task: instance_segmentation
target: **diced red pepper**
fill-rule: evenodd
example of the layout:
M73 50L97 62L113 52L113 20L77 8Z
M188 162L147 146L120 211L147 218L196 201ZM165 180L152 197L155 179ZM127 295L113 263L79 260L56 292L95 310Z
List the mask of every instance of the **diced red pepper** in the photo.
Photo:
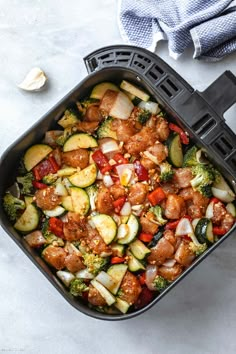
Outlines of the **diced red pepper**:
M146 287L143 287L143 288L140 294L138 299L134 305L136 309L140 309L144 307L150 303L153 299L154 295L153 292Z
M181 142L186 145L190 144L189 143L189 138L186 134L180 127L175 124L171 123L169 123L169 129L173 131L174 131L180 135Z
M141 285L145 285L146 283L146 276L144 271L143 273L139 274L138 277L139 281Z
M192 221L192 217L189 215L187 214L182 217L185 218L189 220L190 221Z
M90 292L86 291L83 291L82 294L82 298L83 296L84 300L88 301L88 293Z
M104 174L107 172L108 172L113 168L109 163L109 162L108 158L104 155L102 151L98 149L93 153L92 158L97 165L101 173Z
M113 207L114 205L115 211L118 215L119 214L126 200L126 197L124 196L119 198L113 202Z
M191 237L187 236L189 235L185 235L181 237L184 237L182 238L188 241L192 241Z
M115 256L113 257L112 257L110 262L112 263L110 264L117 264L124 263L125 259L125 257L120 257Z
M55 217L51 217L49 220L49 230L54 234L59 237L63 237L64 235L63 228L63 224L62 220L59 219Z
M175 230L180 220L175 220L177 221L171 221L166 224L165 227L166 230Z
M226 230L223 228L215 226L214 228L213 226L213 234L218 236L222 236L226 234L227 230Z
M143 166L139 160L135 160L134 162L134 166L135 172L137 176L139 181L146 181L150 178L149 177L147 169Z
M48 187L46 184L33 180L32 183L35 188L40 189L44 189Z
M37 181L41 180L43 177L51 173L55 173L58 171L59 167L55 159L52 156L43 161L33 168L33 173Z
M118 164L127 164L129 163L128 159L124 157L121 153L116 153L113 157L113 158L117 163Z
M210 200L210 202L217 203L221 201L217 198L215 196L214 198L213 196Z
M153 238L154 235L147 233L141 232L139 236L138 235L139 240L143 241L144 242L150 242Z
M148 195L148 199L152 206L154 206L158 204L167 197L166 196L166 195L164 191L161 187L159 187L157 188Z

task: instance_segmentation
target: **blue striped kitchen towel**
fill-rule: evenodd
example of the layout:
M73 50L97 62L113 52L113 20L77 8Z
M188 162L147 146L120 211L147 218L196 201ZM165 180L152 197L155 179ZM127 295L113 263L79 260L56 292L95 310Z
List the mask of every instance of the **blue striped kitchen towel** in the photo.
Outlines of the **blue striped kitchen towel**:
M121 34L125 42L143 47L153 51L155 50L156 44L159 40L168 40L169 53L173 58L177 59L191 43L194 45L194 58L211 60L215 61L236 50L236 0L120 0L119 7L119 25Z

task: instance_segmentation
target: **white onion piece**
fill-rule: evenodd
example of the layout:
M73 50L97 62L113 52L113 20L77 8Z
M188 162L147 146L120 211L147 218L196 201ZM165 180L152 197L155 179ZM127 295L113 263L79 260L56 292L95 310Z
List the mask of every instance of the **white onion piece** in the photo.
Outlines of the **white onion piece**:
M109 187L113 185L114 183L110 175L103 175L103 182L106 187Z
M105 286L108 290L112 290L116 286L116 282L115 281L110 275L103 271L101 271L96 277L95 279L100 283Z
M129 118L134 106L130 99L122 92L118 92L117 96L116 97L110 110L109 115L115 118L121 119L125 120Z
M142 101L138 104L138 108L139 107L143 109L148 111L154 115L158 114L161 110L158 105L158 103L150 101L144 102L146 101Z
M72 243L68 242L67 241L65 248L66 251L70 254L75 254L79 256L82 256L82 254L79 249L75 247Z
M97 175L97 180L103 180L103 175L100 171L99 169Z
M87 279L93 279L94 277L94 275L88 271L87 267L86 269L83 269L77 272L76 274L76 278Z
M133 176L134 170L134 165L132 164L121 164L116 167L116 170L120 179L120 181L123 186L127 186L131 180Z
M56 273L59 279L68 287L73 279L75 279L75 277L72 273L65 271L57 271Z
M213 187L212 188L212 192L213 196L224 202L228 203L233 201L235 197L235 195L232 190L224 190Z
M157 274L157 266L155 265L151 265L149 264L146 269L145 276L145 281L147 286L149 290L153 291L156 290L155 286L154 286L153 282Z
M195 229L197 224L200 219L201 218L196 218L192 220L192 224L194 231ZM208 217L207 216L207 218L208 218Z
M64 222L68 222L68 213L65 214L60 217L60 220Z
M130 230L128 225L126 224L123 224L119 225L117 233L117 239L121 239L125 237L126 237Z
M162 265L168 268L171 268L175 265L176 261L175 259L170 259L166 261L165 261Z
M120 211L120 215L125 216L127 216L131 214L131 204L129 202L125 202L121 210Z
M101 149L104 155L105 154L111 152L118 151L119 149L119 147L117 141L111 138L110 140L106 139L106 141L101 143Z
M181 236L188 235L193 233L193 227L189 219L183 217L179 222L176 228L176 233L175 231L176 236Z
M144 153L143 154L150 160L156 164L159 165L159 162L157 158L152 154L148 151L144 151Z
M206 218L211 219L213 217L214 213L214 203L213 201L209 203L207 207L206 212L205 214Z
M63 184L61 183L56 183L55 189L54 191L56 195L63 196L67 196L68 194L67 190Z
M121 223L121 217L119 215L115 214L112 216L117 225L120 225Z

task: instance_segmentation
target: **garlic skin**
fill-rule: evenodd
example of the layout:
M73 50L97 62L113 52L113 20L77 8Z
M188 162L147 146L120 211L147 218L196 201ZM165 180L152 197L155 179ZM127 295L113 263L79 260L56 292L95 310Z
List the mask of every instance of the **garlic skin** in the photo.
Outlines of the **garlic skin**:
M27 91L37 91L41 89L45 84L47 80L47 78L45 74L40 68L36 67L31 69L24 79L18 86L20 88Z

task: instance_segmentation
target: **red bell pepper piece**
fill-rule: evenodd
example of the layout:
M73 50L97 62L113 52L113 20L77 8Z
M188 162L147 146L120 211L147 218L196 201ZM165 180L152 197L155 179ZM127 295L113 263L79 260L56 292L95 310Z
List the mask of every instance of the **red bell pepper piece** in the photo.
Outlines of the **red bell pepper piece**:
M116 256L112 257L110 262L112 263L110 264L117 264L124 263L125 259L125 257L121 257Z
M149 178L148 172L146 168L141 164L139 160L135 160L134 162L134 166L135 172L137 175L139 181L147 181Z
M48 187L46 184L33 180L32 183L35 188L40 189L44 189Z
M227 230L223 229L225 228L215 226L214 228L213 226L213 234L218 236L222 236L226 234Z
M153 238L154 235L153 235L149 233L147 233L141 232L139 236L138 235L139 240L143 241L144 242L150 242Z
M127 159L120 153L116 153L113 157L113 158L117 163L118 164L127 164L129 163L128 159Z
M134 305L136 309L140 309L147 305L152 301L154 296L153 292L146 287L143 287L143 288L140 294L138 299Z
M181 142L186 145L190 144L189 143L189 138L183 130L178 126L172 123L169 123L169 129L173 131L174 131L180 135Z
M113 205L115 209L115 212L118 213L120 212L126 200L126 197L124 196L119 198L113 202Z
M154 206L158 204L164 199L166 198L166 195L164 191L161 187L159 187L157 188L148 195L148 199L152 206Z
M175 230L179 222L179 220L175 220L177 221L171 221L166 224L165 227L166 230Z
M33 168L33 173L37 181L41 180L43 177L51 173L55 173L58 171L59 167L55 159L52 156L43 161Z
M55 217L51 217L49 220L49 230L54 234L59 237L63 237L64 235L63 228L63 224L62 220L59 219Z
M214 198L213 196L210 200L210 202L217 203L221 201L217 198L215 196Z
M141 285L145 285L146 283L146 279L145 272L144 272L140 274L139 273L138 277L140 284Z
M104 155L102 151L98 149L92 154L92 158L97 165L101 173L104 174L112 169L112 167L109 163L109 162L108 158Z

